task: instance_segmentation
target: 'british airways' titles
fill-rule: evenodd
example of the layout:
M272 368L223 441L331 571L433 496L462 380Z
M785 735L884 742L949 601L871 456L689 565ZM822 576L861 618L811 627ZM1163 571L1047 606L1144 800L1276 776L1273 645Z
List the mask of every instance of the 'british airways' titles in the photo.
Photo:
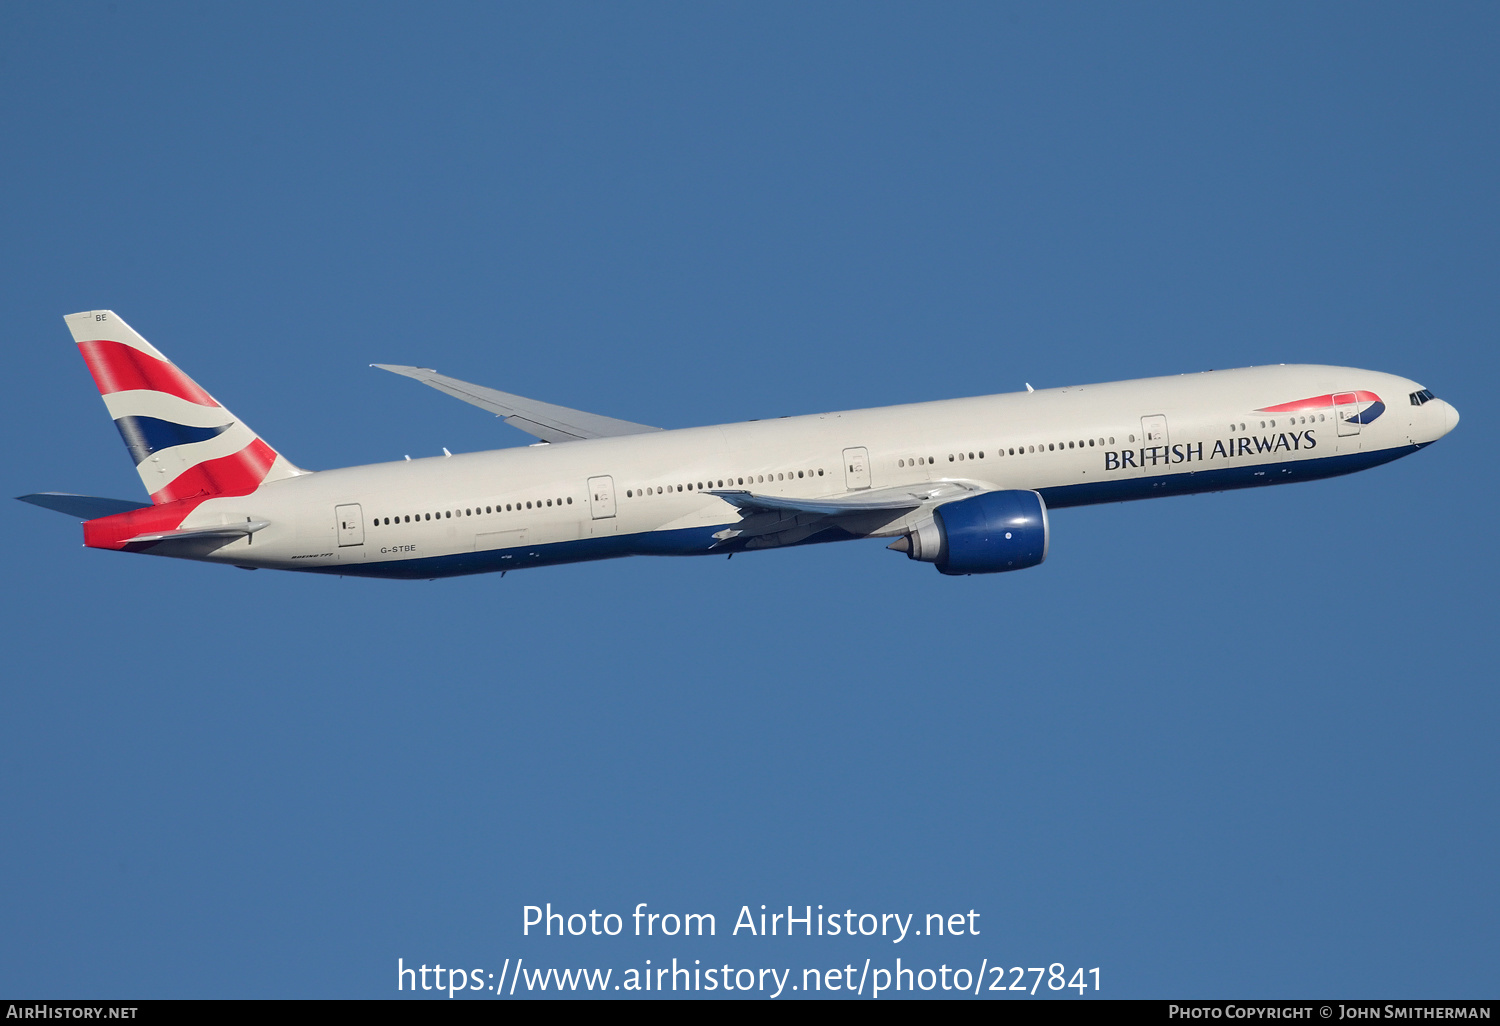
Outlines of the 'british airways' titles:
M1313 428L1298 432L1287 432L1271 435L1239 437L1215 441L1205 457L1205 442L1183 443L1104 452L1104 469L1108 471L1124 469L1179 464L1224 458L1232 458L1285 451L1312 450L1317 446Z

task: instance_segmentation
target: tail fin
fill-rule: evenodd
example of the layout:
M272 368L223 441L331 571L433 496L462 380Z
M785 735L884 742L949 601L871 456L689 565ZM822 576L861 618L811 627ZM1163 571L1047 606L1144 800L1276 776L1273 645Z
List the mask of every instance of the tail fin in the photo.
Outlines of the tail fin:
M111 311L88 311L64 317L154 504L161 504L195 496L244 495L256 490L261 484L305 473L285 459Z

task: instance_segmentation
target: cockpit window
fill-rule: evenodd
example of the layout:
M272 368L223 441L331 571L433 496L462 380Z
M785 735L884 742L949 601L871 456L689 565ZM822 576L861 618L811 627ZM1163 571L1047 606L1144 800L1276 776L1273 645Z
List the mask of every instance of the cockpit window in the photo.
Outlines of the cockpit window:
M1420 406L1437 397L1429 390L1424 389L1410 394L1410 401L1413 406Z

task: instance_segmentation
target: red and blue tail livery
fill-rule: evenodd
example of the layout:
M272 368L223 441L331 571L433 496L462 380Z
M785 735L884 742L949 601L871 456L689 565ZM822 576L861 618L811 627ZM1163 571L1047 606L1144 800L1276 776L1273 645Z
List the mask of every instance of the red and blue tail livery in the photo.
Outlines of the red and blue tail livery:
M997 573L1036 566L1048 556L1053 511L1073 506L1315 480L1368 469L1415 452L1449 433L1460 419L1454 407L1414 381L1388 373L1315 364L1257 367L672 430L534 400L412 366L376 364L492 413L541 443L309 473L293 465L111 311L88 311L65 319L148 494L149 503L54 492L22 496L22 500L82 519L86 546L234 565L353 576L423 579L636 555L719 555L848 539L884 539L890 548L950 575ZM1389 405L1380 397L1404 395L1410 402Z
M299 472L112 311L89 311L64 318L155 505L187 499L247 495L268 481L293 477Z

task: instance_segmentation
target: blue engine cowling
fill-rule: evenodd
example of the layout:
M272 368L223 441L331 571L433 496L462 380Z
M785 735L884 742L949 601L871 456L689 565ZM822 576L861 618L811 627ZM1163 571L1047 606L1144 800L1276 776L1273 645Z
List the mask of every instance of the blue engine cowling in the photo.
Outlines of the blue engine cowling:
M951 575L1004 572L1036 566L1045 560L1048 547L1048 520L1045 504L1037 491L1007 490L990 492L937 507L931 520L922 524L895 546L906 550L910 558L932 562L941 573Z

